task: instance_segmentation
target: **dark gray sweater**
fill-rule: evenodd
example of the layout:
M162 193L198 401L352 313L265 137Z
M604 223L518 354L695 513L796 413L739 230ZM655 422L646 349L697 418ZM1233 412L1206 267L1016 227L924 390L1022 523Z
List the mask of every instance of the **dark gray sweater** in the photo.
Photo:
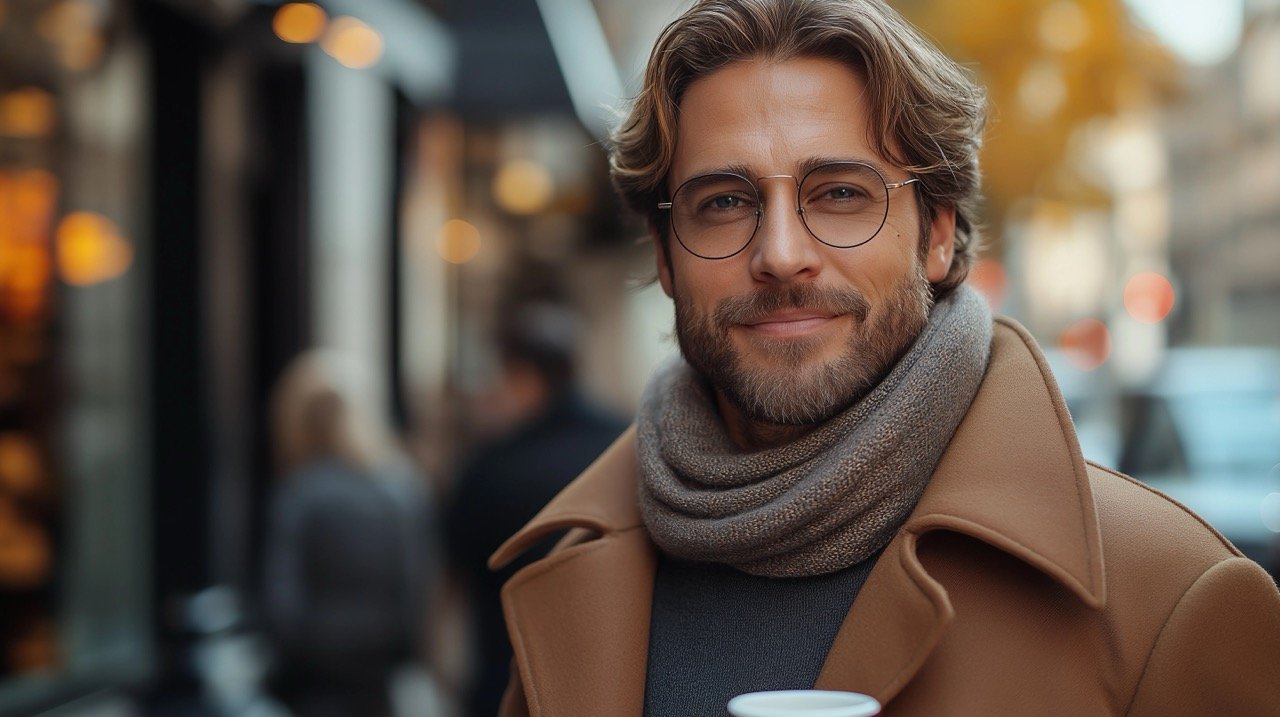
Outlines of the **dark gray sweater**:
M833 574L803 578L772 578L752 576L723 565L684 562L663 556L659 560L655 582L646 683L644 716L649 717L724 717L728 700L739 694L760 690L812 689L839 628L878 557L878 553L863 562Z

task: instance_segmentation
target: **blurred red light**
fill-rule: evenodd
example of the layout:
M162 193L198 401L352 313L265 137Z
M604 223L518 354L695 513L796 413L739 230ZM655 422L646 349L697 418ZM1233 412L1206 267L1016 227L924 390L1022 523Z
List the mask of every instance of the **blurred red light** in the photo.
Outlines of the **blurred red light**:
M1164 276L1155 272L1143 272L1132 277L1125 286L1123 299L1126 310L1137 321L1148 324L1155 324L1163 320L1171 313L1176 301L1175 291L1170 281Z
M1077 368L1084 371L1092 371L1101 366L1109 357L1111 350L1111 337L1107 325L1096 319L1084 319L1075 322L1062 331L1059 337L1059 348L1065 353L1068 360Z
M974 266L969 275L969 283L985 297L993 311L998 311L1004 303L1008 289L1008 275L1001 262L993 259L983 259Z

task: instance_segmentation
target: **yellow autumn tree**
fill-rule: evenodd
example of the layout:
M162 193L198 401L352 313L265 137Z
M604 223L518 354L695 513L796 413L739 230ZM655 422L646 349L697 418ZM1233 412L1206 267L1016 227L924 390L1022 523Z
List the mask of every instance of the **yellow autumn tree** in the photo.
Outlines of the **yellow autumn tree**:
M983 155L989 244L998 256L1001 223L1017 200L1025 198L1098 206L1108 203L1107 193L1082 178L1069 154L1077 130L1096 118L1114 116L1126 109L1167 100L1176 92L1177 63L1149 32L1135 24L1122 0L891 0L893 4L951 56L973 70L988 91L991 111Z

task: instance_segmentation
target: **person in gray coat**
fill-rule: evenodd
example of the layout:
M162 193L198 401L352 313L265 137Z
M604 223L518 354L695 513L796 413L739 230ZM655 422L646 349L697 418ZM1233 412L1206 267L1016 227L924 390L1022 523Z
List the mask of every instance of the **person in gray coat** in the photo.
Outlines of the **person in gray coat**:
M268 632L277 657L275 690L297 717L383 716L392 714L388 679L399 666L418 655L426 608L426 591L433 568L428 495L423 479L402 454L392 449L378 423L365 411L358 371L340 356L315 351L301 356L287 369L273 397L274 440L282 477L271 503L265 566L264 605Z

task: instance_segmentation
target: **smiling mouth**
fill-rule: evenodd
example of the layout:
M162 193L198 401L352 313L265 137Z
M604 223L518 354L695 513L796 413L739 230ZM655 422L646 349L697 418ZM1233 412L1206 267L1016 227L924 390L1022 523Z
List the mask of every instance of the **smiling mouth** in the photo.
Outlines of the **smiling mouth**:
M803 311L789 311L773 313L739 325L739 326L759 335L777 338L790 338L807 336L827 326L842 316L823 312Z

